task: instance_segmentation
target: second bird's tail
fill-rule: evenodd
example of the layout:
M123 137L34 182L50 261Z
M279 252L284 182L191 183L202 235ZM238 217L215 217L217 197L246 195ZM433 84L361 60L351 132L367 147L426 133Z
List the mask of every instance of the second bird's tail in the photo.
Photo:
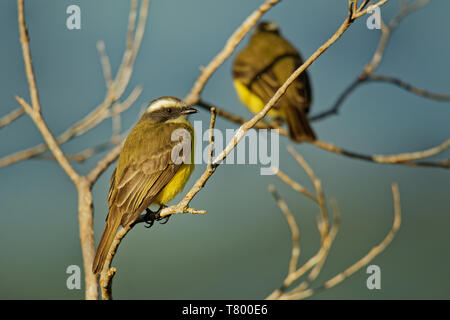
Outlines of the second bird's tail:
M289 128L289 135L292 140L298 143L308 141L312 141L316 140L316 136L314 132L309 123L307 116L304 111L292 105L284 107L286 120Z

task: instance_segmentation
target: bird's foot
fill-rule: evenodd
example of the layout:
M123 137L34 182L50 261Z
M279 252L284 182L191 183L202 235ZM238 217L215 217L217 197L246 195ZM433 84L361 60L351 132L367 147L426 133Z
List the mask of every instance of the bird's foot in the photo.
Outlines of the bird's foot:
M162 224L166 224L169 220L170 216L162 217L160 217L160 213L162 210L163 209L167 207L166 205L162 204L161 203L160 207L156 213L156 220L159 221L163 220L163 221L159 223Z
M145 213L144 219L145 227L148 228L152 227L154 223L155 220L157 220L156 215L159 212L154 212L147 208L146 211L146 215Z
M166 224L168 221L170 216L164 217L160 217L160 213L162 209L166 208L168 206L162 205L161 204L158 210L154 212L152 211L148 208L146 209L146 213L144 217L145 227L148 228L152 227L155 221L159 221L164 220L159 224Z

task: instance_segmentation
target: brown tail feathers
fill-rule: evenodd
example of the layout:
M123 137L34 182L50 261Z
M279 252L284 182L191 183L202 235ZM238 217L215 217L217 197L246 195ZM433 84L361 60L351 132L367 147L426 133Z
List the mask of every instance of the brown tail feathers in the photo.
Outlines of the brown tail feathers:
M114 239L120 224L120 219L111 219L114 221L107 221L104 232L103 233L96 252L92 268L93 273L96 274L100 273L102 270L110 248L112 243Z
M291 140L292 140L298 143L308 141L312 141L316 140L316 136L314 132L309 123L307 116L303 111L298 108L294 106L288 106L284 107L286 120L289 128L289 133Z

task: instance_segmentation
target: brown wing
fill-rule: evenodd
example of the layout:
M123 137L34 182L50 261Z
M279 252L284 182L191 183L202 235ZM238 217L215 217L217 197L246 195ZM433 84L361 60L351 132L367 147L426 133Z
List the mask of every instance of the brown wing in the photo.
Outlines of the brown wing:
M121 163L120 158L118 166L113 175L110 192L108 198L110 213L118 216L112 217L108 216L107 220L112 219L120 219L123 226L129 225L135 221L141 212L151 204L153 200L158 194L170 181L182 164L175 164L172 159L172 150L181 141L171 141L171 134L174 130L182 128L188 130L192 138L193 136L192 130L187 126L179 124L165 124L159 128L141 128L141 130L147 130L147 132L152 132L152 136L142 139L136 144L137 139L133 139L132 132L127 140L131 137L135 144L127 147L134 150L134 158L122 162L127 164L125 167L120 167ZM151 143L148 139L157 139L158 143L158 147L151 147ZM117 210L112 210L114 206Z
M124 195L118 205L120 209L123 213L121 221L121 225L125 226L131 224L137 219L141 212L147 208L158 194L171 180L181 166L181 164L176 165L172 163L167 165L164 169L160 169L147 174L142 171L139 172L133 180L124 185L124 187L120 190L119 195ZM130 193L126 189L130 186Z
M175 146L179 145L181 141L171 141L172 132L177 129L185 129L193 139L193 132L191 128L182 124L168 124L160 125L141 120L133 129L128 136L111 179L111 187L108 195L109 209L105 229L100 240L93 263L92 270L97 274L102 270L110 247L113 241L119 225L126 226L132 224L143 210L149 206L153 200L172 178L181 166L183 162L172 161L172 151ZM188 148L192 148L192 142L182 138L182 144L189 142Z
M257 33L251 39L248 46L237 55L233 67L233 77L241 82L246 86L266 104L279 88L285 81L302 63L302 59L298 51L289 42L279 35L264 33ZM309 107L311 95L308 76L305 71L299 78L294 81L290 88L291 93L282 98L279 104L285 100L293 100L290 104L299 105L304 111L306 105Z

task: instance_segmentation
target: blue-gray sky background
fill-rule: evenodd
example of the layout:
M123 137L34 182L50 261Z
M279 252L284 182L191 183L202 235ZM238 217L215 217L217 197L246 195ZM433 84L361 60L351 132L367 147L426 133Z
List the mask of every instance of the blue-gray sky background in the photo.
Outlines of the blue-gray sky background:
M317 250L319 239L315 225L316 207L307 199L298 195L274 177L260 176L257 165L226 165L220 167L205 189L193 200L192 207L208 210L208 214L199 216L183 215L173 217L167 225L156 225L149 230L140 225L126 237L115 260L118 272L114 282L114 298L163 299L261 299L279 286L287 271L291 244L288 226L267 190L268 184L273 183L286 199L300 224L303 262ZM415 168L368 163L338 156L304 144L295 146L322 180L327 196L336 198L342 211L341 228L317 285L345 269L383 239L393 223L393 206L390 185L393 180L399 183L403 210L403 224L394 242L372 263L381 266L382 290L369 291L366 287L367 274L363 270L336 287L313 298L336 298L368 299L391 298L450 298L450 237L447 229L450 224L450 171L436 168ZM77 199L74 186L56 163L31 159L0 170L0 298L78 299L84 297L84 290L67 290L65 270L69 264L82 265L78 234ZM96 49L96 41L103 39L115 73L120 62L125 43L129 1L62 1L40 0L25 3L33 60L44 117L53 133L57 134L85 115L104 98L105 86ZM206 65L223 46L230 34L262 1L152 0L147 27L128 92L136 85L143 85L143 92L135 105L122 116L124 129L133 126L144 103L163 95L185 96L199 73L199 66ZM450 105L425 99L388 85L369 84L361 87L348 98L339 115L313 124L320 139L362 153L388 154L421 150L435 146L450 137ZM406 18L395 32L378 72L397 77L421 87L438 92L449 92L450 21L448 17L450 1L434 0L426 7ZM344 36L309 68L314 91L312 114L325 110L369 61L378 43L380 31L367 29L364 18L355 23ZM284 34L307 58L336 30L346 15L346 1L315 0L311 1L284 0L264 17L279 24ZM18 35L16 1L2 1L0 5L0 116L18 107L12 95L29 98ZM237 99L231 80L231 60L227 60L205 87L204 99L242 116L250 115ZM42 142L42 138L29 118L25 116L0 131L0 157ZM95 237L98 242L104 225L111 167L99 180L93 190L95 210ZM97 128L65 145L62 149L72 153L108 140L112 121L106 121ZM284 149L290 143L284 136L281 140L281 168L297 180L312 188L305 174ZM66 27L66 8L71 4L80 5L82 18L81 30L69 31ZM382 10L383 19L388 20L399 10L399 1L391 0ZM100 155L75 168L85 173L99 160ZM219 119L217 128L236 128L235 124ZM191 118L208 122L209 114L203 111ZM202 173L204 167L198 165L187 187ZM433 159L450 158L449 150Z

